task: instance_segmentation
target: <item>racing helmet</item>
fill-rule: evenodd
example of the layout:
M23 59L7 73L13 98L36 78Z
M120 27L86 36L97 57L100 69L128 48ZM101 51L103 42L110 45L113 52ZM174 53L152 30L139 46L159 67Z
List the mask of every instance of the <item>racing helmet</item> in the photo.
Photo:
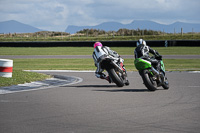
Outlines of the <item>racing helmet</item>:
M96 48L98 46L104 47L103 46L101 42L95 42L94 44L94 48Z
M146 46L146 41L142 40L144 39L139 39L136 44L136 46L138 46L142 44L142 45Z

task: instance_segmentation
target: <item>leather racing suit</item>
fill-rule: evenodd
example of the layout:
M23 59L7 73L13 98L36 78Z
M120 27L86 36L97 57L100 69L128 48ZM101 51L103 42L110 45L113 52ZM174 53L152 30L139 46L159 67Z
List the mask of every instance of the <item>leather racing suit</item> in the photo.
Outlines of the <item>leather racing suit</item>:
M162 56L155 50L154 50L148 46L147 46L140 44L141 45L137 46L134 52L135 56L135 58L142 58L147 60L151 62L153 66L154 65L157 69L157 64L158 66L159 62L157 59L154 59L150 58L149 53L154 54L152 55L156 55L154 56L158 58L158 59L162 59ZM158 69L160 69L159 67Z
M100 64L100 60L99 60L101 56L106 55L104 54L109 55L113 56L111 57L119 58L121 62L125 61L118 55L118 53L112 50L108 47L106 46L102 46L104 47L97 46L94 50L92 57L93 57L95 64L95 65L97 68L95 72L95 76L98 78L105 79L109 77L105 77L107 76L103 73L104 69L101 68Z

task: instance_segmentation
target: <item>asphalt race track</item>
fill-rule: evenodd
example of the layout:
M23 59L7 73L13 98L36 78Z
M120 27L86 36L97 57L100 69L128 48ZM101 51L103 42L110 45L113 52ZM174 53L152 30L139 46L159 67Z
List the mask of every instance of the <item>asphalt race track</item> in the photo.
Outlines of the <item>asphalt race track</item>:
M161 88L154 92L149 92L142 83L142 80L137 72L128 72L130 82L130 86L126 86L121 88L116 87L115 84L110 84L103 80L97 79L92 72L72 72L46 73L51 74L73 76L79 77L83 79L81 83L60 87L56 87L48 89L24 92L5 94L0 95L0 133L157 133L200 133L200 83L199 81L200 73L196 72L166 72L170 83L170 90L164 90Z

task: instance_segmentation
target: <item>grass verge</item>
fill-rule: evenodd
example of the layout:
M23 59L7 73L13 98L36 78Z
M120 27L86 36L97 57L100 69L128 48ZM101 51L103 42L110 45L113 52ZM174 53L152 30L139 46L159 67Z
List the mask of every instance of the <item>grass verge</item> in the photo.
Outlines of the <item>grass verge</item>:
M32 72L27 72L20 70L15 70L14 69L12 78L10 78L0 77L0 87L15 85L20 84L29 83L35 81L39 81L43 80L47 78L49 78L52 76L43 74Z
M24 70L95 70L96 68L93 61L92 56L91 59L14 59L14 69L12 78L4 78L0 77L0 87L4 86L8 86L17 84L21 84L33 81L44 80L50 76L46 75L35 73L21 71ZM94 47L51 47L37 48L33 47L29 48L1 47L0 50L0 55L91 55ZM164 59L165 66L167 71L192 71L196 70L200 71L200 59ZM200 47L152 47L155 49L162 55L200 55ZM135 47L114 47L110 48L117 52L121 55L133 55ZM136 71L133 61L135 59L125 59L124 63L127 71Z
M94 65L93 59L14 59L14 65L13 67L14 69L12 78L6 78L0 77L0 87L13 85L27 83L34 81L40 81L50 77L51 76L32 72L26 72L21 70L95 70L96 68ZM196 71L194 70L200 71L200 59L164 59L164 60L166 71ZM126 68L127 71L136 71L133 61L135 59L125 59L124 64Z
M0 55L92 55L93 49L94 51L93 47L45 47L41 48L35 47L1 47L0 50ZM156 50L161 54L164 55L200 55L200 47L151 47ZM121 55L133 55L135 47L111 47L111 49L115 51Z
M94 66L94 62L93 59L14 59L14 69L21 70L94 70L97 68ZM200 59L164 59L165 67L167 71L187 71L192 70L192 71L196 70L200 70ZM133 59L125 59L124 64L128 72L129 71L136 71L133 61L135 60Z

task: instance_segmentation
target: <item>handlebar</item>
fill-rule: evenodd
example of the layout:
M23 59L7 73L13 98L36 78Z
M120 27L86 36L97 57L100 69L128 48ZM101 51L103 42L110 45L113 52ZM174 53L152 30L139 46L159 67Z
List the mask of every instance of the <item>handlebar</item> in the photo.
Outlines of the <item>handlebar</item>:
M149 58L151 58L159 60L162 60L162 55L157 56L153 55L153 56Z

